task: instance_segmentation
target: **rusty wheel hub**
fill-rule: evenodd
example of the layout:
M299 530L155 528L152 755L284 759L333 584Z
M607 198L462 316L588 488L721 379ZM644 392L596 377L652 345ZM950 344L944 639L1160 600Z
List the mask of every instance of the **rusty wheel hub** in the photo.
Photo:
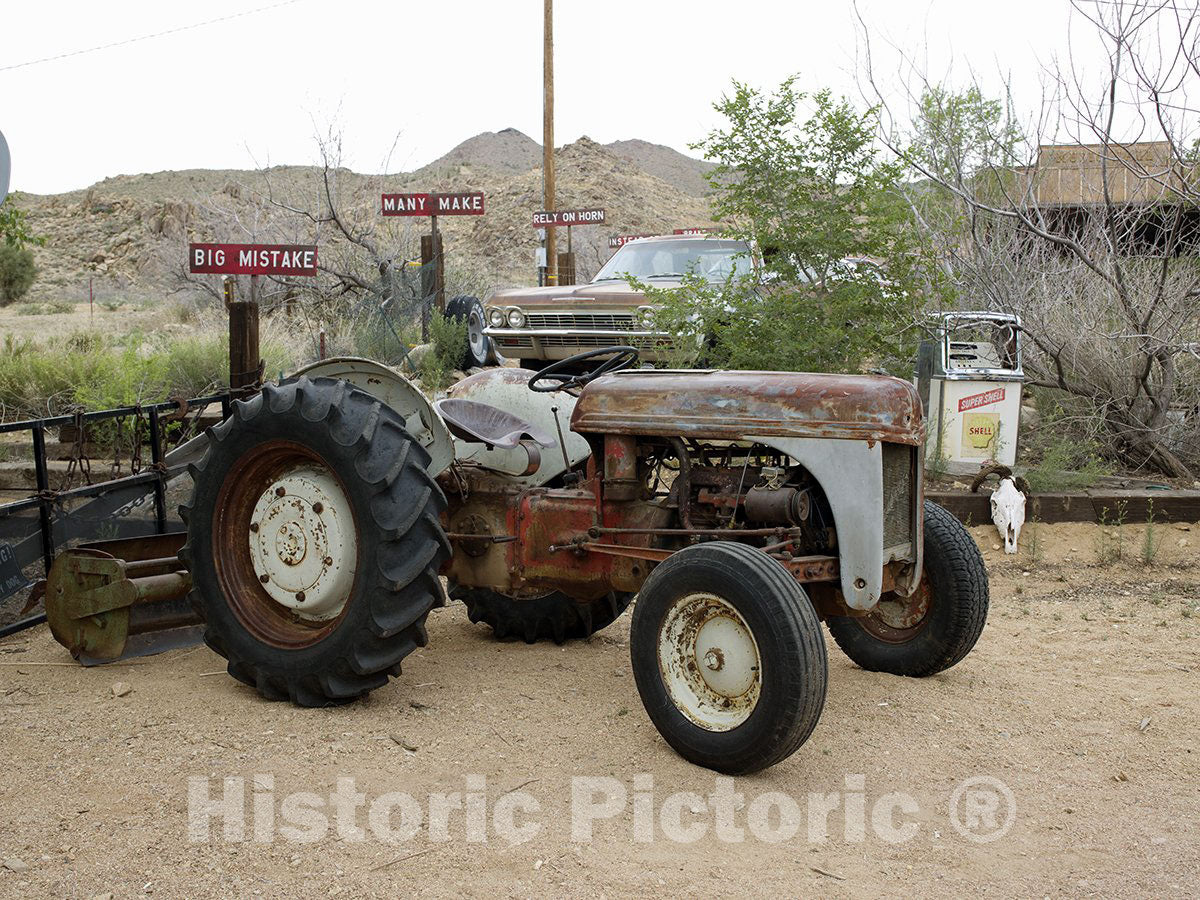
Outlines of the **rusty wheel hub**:
M659 662L666 686L675 706L695 724L708 731L729 731L744 723L756 707L761 687L761 665L758 647L751 630L739 612L723 598L707 593L695 593L680 598L665 616L659 634Z
M353 586L356 548L350 505L338 482L326 468L310 462L303 462L290 470L278 474L260 495L251 515L248 537L253 569L270 598L294 612L302 619L323 621L339 616Z
M879 639L891 643L903 643L911 639L925 627L932 604L932 591L927 575L923 573L916 591L908 598L892 592L884 594L875 609L867 616L859 620L865 630Z
M277 647L303 647L323 639L344 613L354 589L359 551L353 508L341 482L320 456L307 447L287 441L268 441L244 456L229 472L219 493L213 520L214 567L225 598L242 623L260 639Z

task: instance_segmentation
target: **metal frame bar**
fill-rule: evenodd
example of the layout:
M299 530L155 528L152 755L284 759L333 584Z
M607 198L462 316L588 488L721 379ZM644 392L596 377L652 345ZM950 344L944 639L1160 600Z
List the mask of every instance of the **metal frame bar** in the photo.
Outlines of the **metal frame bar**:
M28 509L38 508L44 570L48 573L55 555L54 523L51 513L54 504L65 500L98 496L127 487L151 483L155 502L155 526L157 534L165 534L167 526L167 516L165 484L168 474L164 461L163 434L161 413L180 410L181 405L186 412L220 402L223 418L228 418L231 411L232 398L229 391L209 396L178 401L171 401L145 406L130 406L105 410L4 423L0 423L0 434L27 431L32 433L35 474L37 495L0 505L0 517L12 515ZM46 453L45 428L68 424L144 415L148 415L152 470L137 474L56 492L51 491ZM1 638L47 621L43 613L0 627Z

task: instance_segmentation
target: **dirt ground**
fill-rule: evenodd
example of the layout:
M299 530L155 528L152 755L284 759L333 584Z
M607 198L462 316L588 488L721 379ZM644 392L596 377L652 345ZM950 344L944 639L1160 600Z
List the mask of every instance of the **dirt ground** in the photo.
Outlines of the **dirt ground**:
M123 666L86 670L75 666L43 627L0 642L0 723L6 772L0 803L0 893L9 896L484 896L1091 896L1196 896L1200 891L1200 526L1159 526L1157 556L1148 567L1140 559L1142 525L1124 526L1118 562L1097 563L1114 555L1118 539L1092 525L1062 525L1025 533L1021 555L1005 558L991 528L974 528L990 566L993 608L977 649L959 667L924 681L857 670L830 642L830 686L824 716L808 743L787 761L759 775L734 780L731 822L718 821L715 774L684 763L659 738L641 708L628 664L628 615L591 640L562 647L496 643L455 604L430 616L431 645L406 661L403 677L360 703L327 711L267 703L223 674L222 661L204 648L176 651ZM327 812L339 779L352 779L365 804L350 810L361 833L283 828L297 819L294 792L309 791ZM229 807L244 811L244 842L227 840L220 817L212 817L208 841L188 839L189 777L219 801L227 777L240 778ZM368 812L390 792L406 792L425 814L422 827L401 843ZM518 822L537 826L531 839L516 844L494 824L519 796ZM432 793L466 793L466 810L451 811L444 830L434 826ZM592 840L572 840L572 812L592 828ZM816 794L832 794L839 805L824 820ZM680 832L679 824L704 826L701 835Z

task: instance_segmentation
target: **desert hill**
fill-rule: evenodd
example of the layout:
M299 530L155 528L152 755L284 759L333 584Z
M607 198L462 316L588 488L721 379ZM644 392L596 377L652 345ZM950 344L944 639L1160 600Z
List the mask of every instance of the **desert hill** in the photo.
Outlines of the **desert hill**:
M526 172L542 165L542 145L523 133L513 128L507 128L497 132L484 132L467 139L433 162L421 168L418 172L433 172L464 164L468 165L485 166L501 173L516 174Z
M483 132L463 142L438 159L417 171L424 173L440 171L459 165L484 166L499 172L518 174L540 167L542 163L542 145L517 129L507 128L499 132ZM630 139L599 145L614 155L631 163L639 169L670 184L682 192L696 196L704 196L709 192L705 174L712 169L712 164L683 154L669 147L638 139Z
M607 143L604 148L617 156L631 162L643 171L671 184L683 192L696 196L706 196L710 190L705 175L713 169L713 164L687 156L669 147L637 139Z
M294 210L318 211L324 173L318 167L282 166L264 170L190 170L110 177L84 190L55 195L14 194L11 200L28 210L34 232L47 236L46 246L34 249L40 273L29 300L87 300L90 279L99 299L151 299L189 288L181 277L188 241L317 243L324 263L336 261L346 248L329 222L315 222ZM543 206L539 145L512 129L477 136L453 149L436 164L411 173L367 176L344 169L330 170L332 188L346 219L357 227L374 228L376 239L405 247L429 228L427 219L382 219L376 215L381 191L480 190L486 194L486 216L441 219L449 269L470 273L479 290L534 282L537 239L529 215ZM707 201L642 168L632 159L584 138L556 150L558 207L603 207L608 211L605 225L574 228L574 244L581 272L590 276L608 256L609 234L651 232L711 224ZM520 171L517 166L533 149L535 165Z

